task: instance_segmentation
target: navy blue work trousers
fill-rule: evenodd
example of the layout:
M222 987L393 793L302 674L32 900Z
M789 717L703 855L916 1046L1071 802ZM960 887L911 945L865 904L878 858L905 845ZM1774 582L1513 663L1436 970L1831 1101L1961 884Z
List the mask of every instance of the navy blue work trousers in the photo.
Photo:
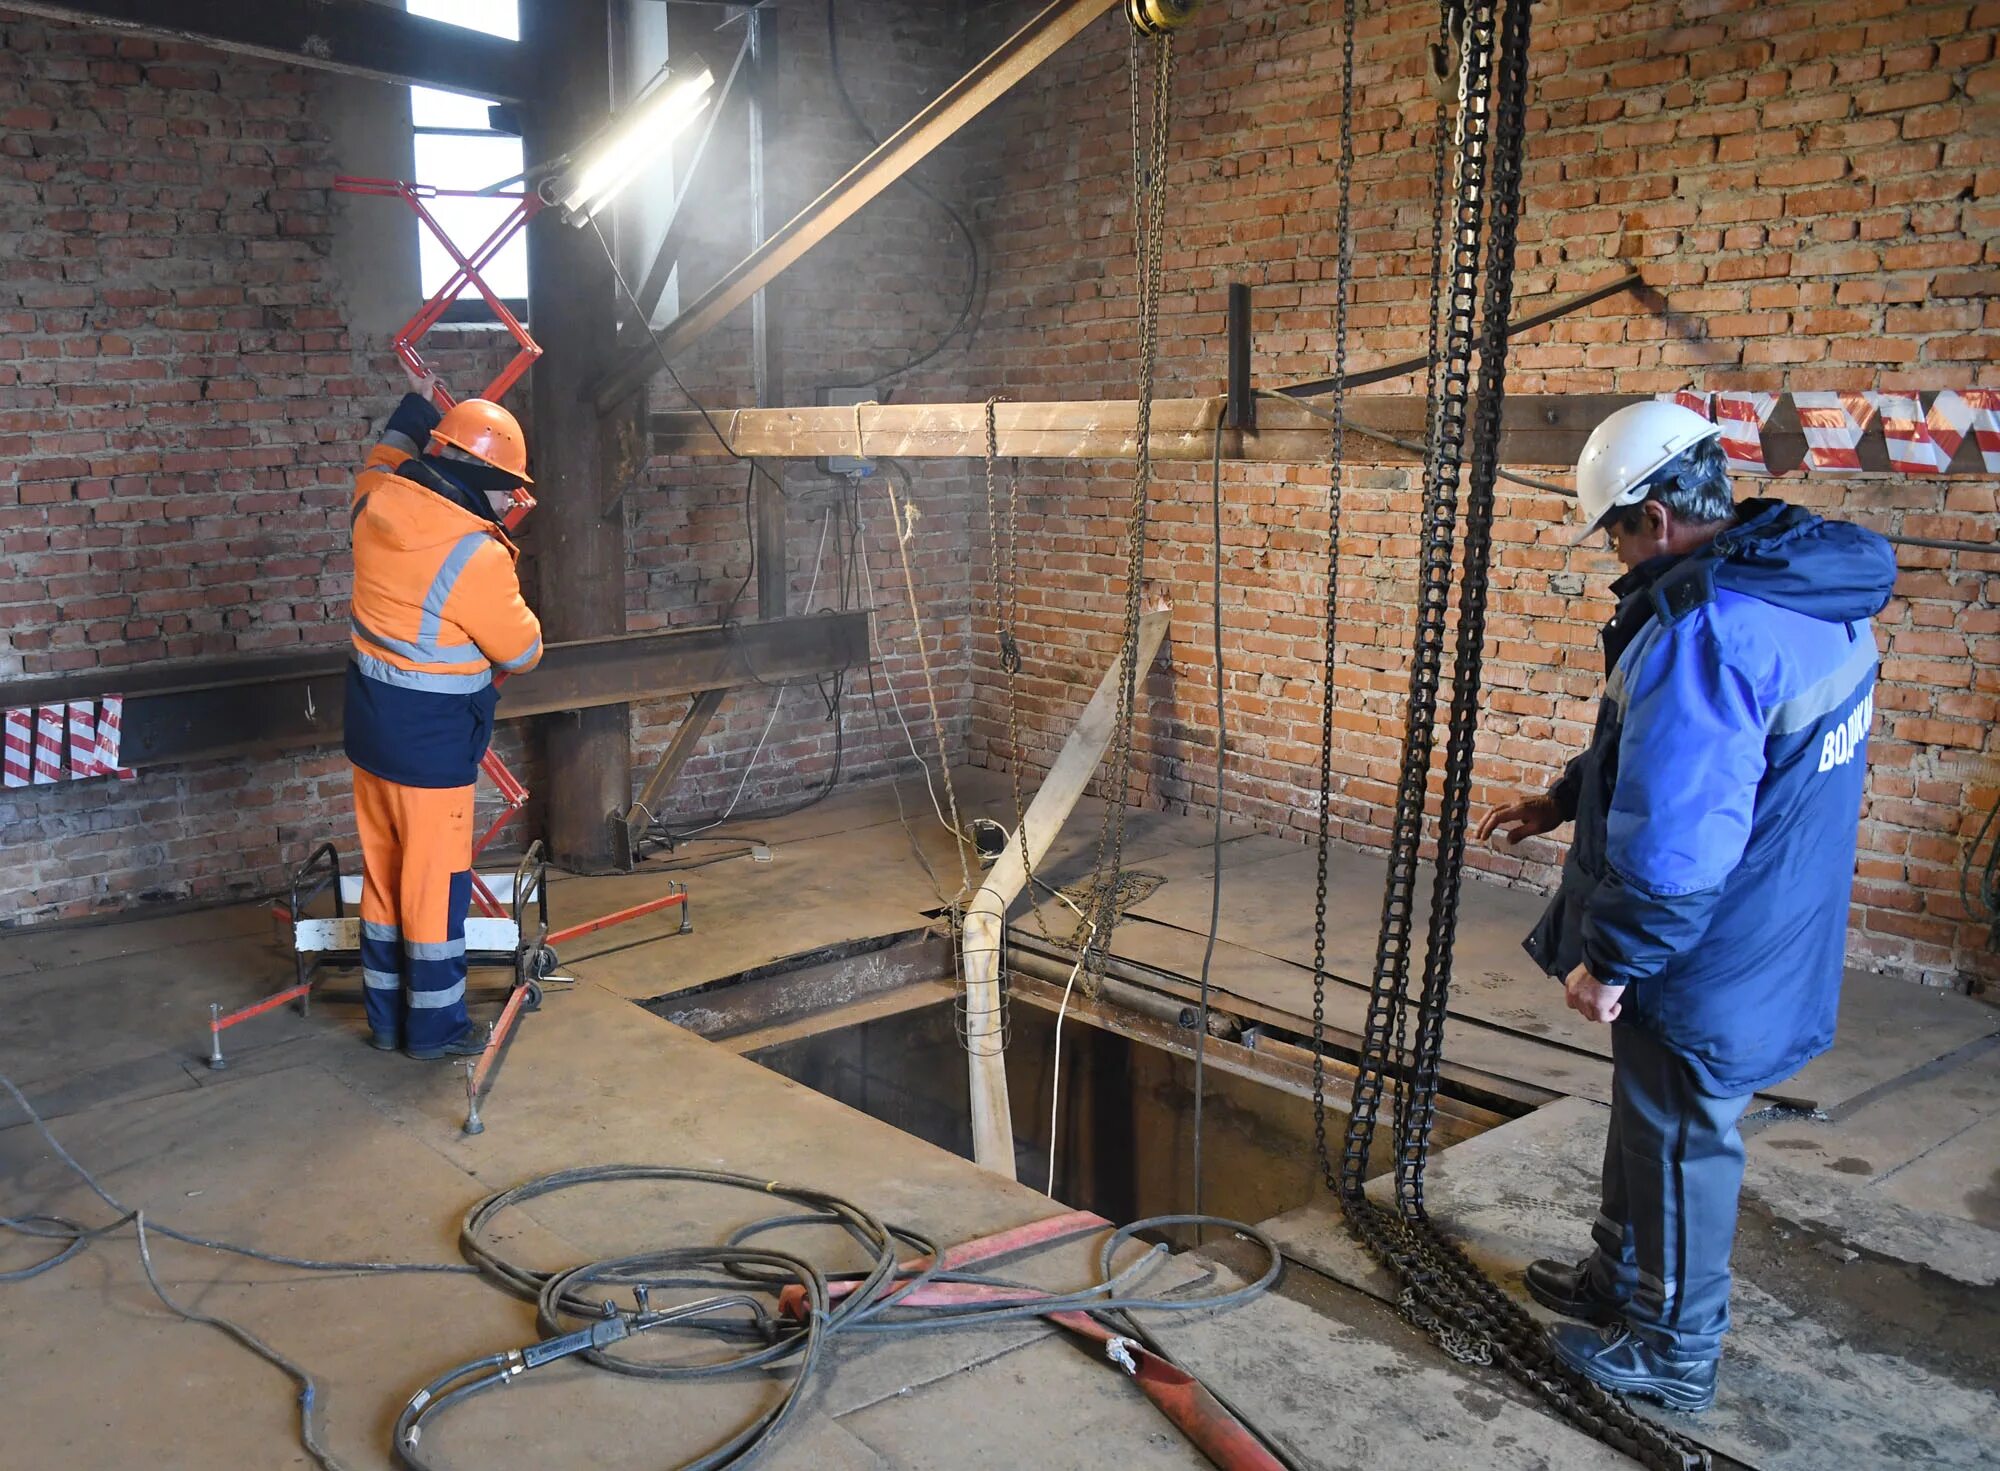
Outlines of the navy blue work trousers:
M1678 1360L1718 1359L1729 1322L1730 1270L1745 1152L1737 1125L1751 1097L1716 1098L1702 1093L1687 1062L1638 1024L1622 1021L1613 1024L1613 1100L1604 1161L1600 1212L1594 1224L1590 1271L1595 1287L1620 1302L1631 1329L1655 1351Z

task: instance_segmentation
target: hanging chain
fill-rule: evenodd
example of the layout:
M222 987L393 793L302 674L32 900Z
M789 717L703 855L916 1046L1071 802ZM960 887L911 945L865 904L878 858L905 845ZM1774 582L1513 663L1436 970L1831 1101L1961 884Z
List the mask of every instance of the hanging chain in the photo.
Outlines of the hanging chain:
M1531 0L1475 0L1446 6L1447 30L1459 30L1459 81L1450 218L1442 190L1434 225L1435 335L1444 340L1431 365L1430 440L1424 479L1418 601L1401 769L1368 1017L1337 1186L1348 1221L1369 1250L1398 1276L1401 1312L1461 1361L1497 1364L1581 1428L1654 1471L1687 1471L1710 1464L1708 1454L1685 1437L1652 1423L1558 1359L1541 1327L1426 1218L1421 1192L1435 1112L1476 733L1498 446L1519 212ZM1469 409L1474 414L1458 613L1431 912L1413 1044L1409 1042L1411 931L1456 541ZM1386 1080L1395 1090L1396 1209L1381 1207L1365 1195L1365 1174ZM1323 910L1315 919L1315 1131L1326 1170L1320 1052L1324 975ZM1322 788L1330 786L1331 709L1323 712ZM1337 306L1346 298L1346 229L1342 232L1343 272ZM1327 819L1321 818L1321 905ZM1476 407L1472 407L1474 347L1479 362ZM1434 159L1434 179L1444 181L1445 164Z
M1086 919L1079 922L1075 944L1084 952L1083 980L1086 994L1095 995L1101 986L1111 936L1118 918L1117 898L1136 701L1139 631L1142 614L1148 499L1151 475L1150 430L1158 346L1158 312L1163 283L1167 145L1170 128L1174 53L1171 33L1154 36L1150 120L1145 116L1141 38L1135 29L1129 47L1140 374L1136 458L1127 531L1126 580L1117 713L1105 787L1107 804L1099 835L1095 867L1096 901Z
M1342 19L1342 64L1336 278L1334 313L1334 381L1329 469L1324 642L1314 924L1312 1046L1312 1090L1315 1149L1319 1167L1330 1189L1338 1185L1327 1142L1324 1091L1324 1053L1328 871L1331 818L1334 681L1338 645L1337 596L1348 338L1353 262L1351 210L1352 195L1355 33L1359 0L1345 0Z
M1018 461L1009 467L1004 547L996 514L995 488L998 459L997 397L988 399L985 406L986 436L985 481L987 521L995 590L994 610L1002 669L1006 675L1008 748L1016 838L1020 851L1030 912L1043 939L1053 940L1037 899L1037 880L1025 825L1025 809L1022 773L1024 758L1019 710L1019 674L1022 668L1018 639L1018 511L1019 489Z

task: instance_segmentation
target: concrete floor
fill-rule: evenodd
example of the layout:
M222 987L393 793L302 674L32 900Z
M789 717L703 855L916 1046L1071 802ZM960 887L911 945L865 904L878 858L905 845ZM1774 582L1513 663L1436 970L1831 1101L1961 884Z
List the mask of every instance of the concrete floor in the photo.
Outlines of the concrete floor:
M461 1213L489 1191L562 1166L627 1161L697 1165L836 1189L947 1242L982 1235L1055 1212L1049 1200L777 1076L634 1005L818 946L914 929L939 900L912 847L954 888L957 862L918 789L904 786L913 839L882 789L854 792L755 831L774 859L731 858L688 873L696 933L672 938L673 918L589 937L564 957L575 986L555 989L510 1050L480 1137L464 1137L461 1075L366 1049L346 979L307 1017L279 1011L228 1034L233 1066L214 1074L200 1064L208 1003L238 1004L280 983L289 966L267 911L247 908L17 935L0 942L0 1063L112 1193L183 1229L310 1256L451 1262ZM1979 1379L1993 1358L1993 1133L2000 1115L1990 1042L1975 1040L1870 1092L1833 1120L1771 1122L1753 1147L1757 1309L1744 1312L1744 1388L1710 1439L1730 1459L1762 1467L1902 1464L1990 1465L1978 1433ZM1630 1464L1548 1416L1499 1376L1447 1360L1379 1300L1379 1288L1311 1215L1283 1222L1296 1264L1279 1291L1235 1313L1159 1327L1176 1352L1305 1465L1582 1469ZM33 1282L0 1287L0 1464L87 1468L304 1466L290 1386L230 1340L167 1315L146 1289L128 1231ZM831 1368L769 1464L788 1467L1195 1466L1205 1464L1117 1372L1034 1325L838 1345ZM534 1339L532 1310L470 1277L319 1277L158 1243L162 1279L187 1305L236 1318L319 1376L329 1448L346 1467L387 1467L390 1424L412 1390L454 1362ZM767 1401L769 1381L658 1387L563 1364L466 1407L438 1434L442 1465L658 1467L692 1457ZM1477 1242L1576 1246L1588 1210L1569 1198L1596 1107L1583 1092L1440 1156L1439 1213L1455 1227L1454 1198ZM627 1188L537 1203L509 1227L514 1250L548 1267L668 1243L713 1242L762 1209L737 1200ZM0 1105L0 1210L109 1219L31 1130ZM1816 1348L1824 1361L1880 1385L1850 1436L1786 1433L1823 1416L1810 1375L1767 1368ZM1206 825L1151 817L1136 824L1128 854L1198 871ZM559 925L658 892L658 875L556 884ZM1935 1267L1922 1278L1928 1334L1895 1295L1828 1288L1829 1276L1901 1270L1898 1250ZM1552 1161L1558 1182L1495 1198L1487 1182L1520 1157ZM1089 1252L1080 1244L1040 1265L1050 1286L1087 1281ZM1009 806L999 784L973 776L960 797L999 816ZM0 1272L35 1254L0 1232ZM1770 1326L1817 1323L1771 1347ZM1805 1255L1791 1264L1778 1233L1790 1229ZM1232 1248L1214 1270L1246 1265Z

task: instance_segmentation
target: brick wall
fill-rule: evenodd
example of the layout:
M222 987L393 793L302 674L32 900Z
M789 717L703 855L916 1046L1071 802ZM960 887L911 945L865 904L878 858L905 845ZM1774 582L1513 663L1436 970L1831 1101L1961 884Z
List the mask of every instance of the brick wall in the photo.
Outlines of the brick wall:
M1573 292L1641 263L1651 288L1541 330L1514 348L1510 386L1516 392L1654 392L1679 388L1932 388L1999 383L2000 197L2000 5L1553 2L1538 6L1518 296ZM1216 0L1180 41L1161 370L1168 393L1217 393L1223 378L1223 286L1244 279L1258 290L1256 373L1266 382L1325 375L1330 368L1339 62L1335 5ZM1962 921L1955 868L1978 814L2000 788L2000 556L1904 550L1898 595L1880 622L1885 659L1851 941L1856 962L1934 981L1997 974L1981 928ZM994 275L975 388L1019 398L1131 396L1135 382L1124 35L1107 21L1002 104L982 132ZM1324 466L1225 468L1226 650L1232 735L1231 810L1303 838L1315 822L1327 483ZM1476 802L1545 784L1586 738L1600 679L1595 638L1614 566L1605 552L1563 545L1559 498L1513 490L1501 495ZM1424 60L1434 5L1371 5L1357 61L1354 366L1423 351L1432 94ZM1342 840L1378 846L1392 803L1414 575L1416 485L1406 469L1353 463L1343 481L1334 815ZM1114 646L1122 584L1117 508L1130 480L1126 467L1037 462L1023 476L1023 759L1045 767ZM1206 468L1164 467L1153 490L1151 569L1177 596L1171 676L1151 678L1135 770L1135 800L1198 809L1213 801ZM1993 480L1793 479L1738 490L1781 494L1892 532L1991 541L1997 529ZM1010 751L986 584L975 613L973 760L1002 763ZM1549 841L1471 861L1512 881L1551 883L1562 849ZM990 38L1031 8L1012 2L985 7L975 29Z
M790 611L874 605L879 656L872 690L863 670L846 677L832 716L833 685L737 691L725 704L666 814L675 823L719 811L749 768L739 811L788 803L823 787L835 763L837 722L843 780L916 770L892 703L900 707L925 757L961 759L970 712L970 487L963 465L920 461L854 483L824 474L812 462L766 464L786 485ZM934 347L959 318L970 276L962 236L937 205L903 185L890 190L787 273L771 294L780 350L775 397L808 404L819 387L867 383ZM745 515L746 465L659 461L635 504L630 574L633 627L656 627L755 616L759 610ZM786 82L774 109L766 228L777 228L862 158L872 146L840 106L830 69L824 4L775 11L776 48ZM838 8L840 66L855 108L877 136L886 136L961 73L965 35L959 12L917 0L844 1ZM679 282L685 305L749 250L747 164L740 132L718 135L717 188L703 195L698 253ZM702 404L713 410L753 405L748 314L745 308L676 370ZM967 333L961 331L928 363L867 387L871 397L957 398L964 393ZM919 511L908 549L942 730L934 731L888 500L888 482ZM965 211L961 145L927 162L917 175L936 195ZM679 704L649 710L638 726L638 759L655 758L684 708ZM657 408L689 407L670 384L655 384Z
M336 268L336 209L369 209L385 233L414 227L391 201L339 202L329 188L345 161L330 131L329 78L273 64L24 19L0 7L0 557L0 677L342 643L348 575L344 512L355 462L400 391L383 337L353 328L355 286ZM82 782L0 795L0 924L269 889L317 836L351 839L345 765L335 751L145 771L134 783ZM843 232L801 299L840 288L869 329L808 314L787 359L807 385L819 374L890 367L952 319L958 248L928 207L891 198ZM629 495L633 627L712 621L747 568L738 473L665 466ZM962 475L925 475L914 486L925 514L911 552L930 635L939 643L945 745L960 751L969 703ZM847 62L869 115L892 125L958 71L958 30L918 4L852 4L859 38ZM774 182L773 226L865 150L821 117L824 39L811 12L782 18L787 167ZM833 762L833 725L812 685L790 691L741 804L745 812L814 788ZM706 813L732 793L775 698L755 690L733 697L682 789L680 812ZM795 611L803 609L826 511L843 498L796 469L790 545ZM883 772L895 759L855 672L841 704L848 773ZM884 621L880 695L895 690L924 742L920 684L906 619ZM683 375L703 395L740 403L748 343L728 332ZM696 286L743 253L740 200L697 201L718 223L688 262ZM489 332L430 337L449 382L483 382L498 361ZM879 488L864 496L871 568L883 598L903 596ZM815 607L863 600L830 527ZM539 779L527 722L502 726L501 749L532 787ZM677 711L635 709L641 759L656 753ZM756 614L754 583L734 616Z

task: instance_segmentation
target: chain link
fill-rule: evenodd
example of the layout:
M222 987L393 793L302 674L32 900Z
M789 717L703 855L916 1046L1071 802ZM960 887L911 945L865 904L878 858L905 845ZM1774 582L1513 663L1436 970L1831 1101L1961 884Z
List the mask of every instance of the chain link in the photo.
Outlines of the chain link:
M1141 38L1136 30L1131 33L1129 55L1133 157L1134 222L1137 263L1140 374L1136 458L1128 520L1126 570L1118 706L1105 786L1107 804L1099 834L1095 866L1100 899L1079 923L1074 943L1084 954L1082 977L1086 995L1099 992L1118 911L1114 901L1121 858L1136 701L1139 630L1142 613L1148 502L1151 476L1150 431L1158 348L1158 312L1163 282L1167 145L1170 131L1174 53L1171 33L1152 38L1153 81L1149 120L1142 105L1144 71Z
M994 608L1001 663L1007 682L1008 746L1015 832L1020 851L1031 917L1044 940L1054 941L1038 901L1036 876L1025 823L1025 806L1022 770L1024 762L1019 705L1019 677L1022 667L1018 641L1018 510L1019 490L1018 461L1009 466L1004 548L997 523L995 485L998 460L997 397L988 399L985 406L986 430L985 488L989 540L995 589Z
M1322 1060L1326 871L1329 824L1335 543L1329 549L1327 672L1323 688L1319 878L1315 913L1314 1115L1319 1160L1356 1235L1402 1282L1398 1310L1457 1360L1500 1366L1579 1427L1654 1471L1708 1467L1709 1455L1691 1440L1652 1423L1560 1360L1537 1323L1428 1221L1422 1191L1435 1112L1474 753L1513 265L1519 215L1531 0L1474 0L1445 6L1445 31L1459 42L1457 119L1450 143L1451 201L1447 219L1445 130L1440 126L1432 176L1439 186L1434 220L1429 432L1423 489L1418 599L1403 750L1378 946L1359 1067L1338 1177L1327 1154ZM1410 968L1414 902L1443 663L1462 478L1466 479L1464 549L1432 899L1420 993L1412 1009ZM1354 0L1343 17L1342 188L1336 323L1336 378L1344 373L1344 327L1351 268L1347 190L1350 169ZM1365 1195L1366 1170L1386 1083L1393 1088L1396 1207L1387 1209ZM1469 406L1474 417L1469 477L1464 475ZM1340 440L1335 438L1333 474L1336 530ZM1479 366L1475 408L1472 377L1475 347Z
M1312 1084L1316 1160L1329 1188L1339 1186L1327 1142L1324 1096L1324 1032L1329 855L1331 828L1334 674L1337 660L1339 544L1342 480L1344 474L1346 375L1353 260L1351 217L1356 13L1359 0L1345 0L1342 19L1342 67L1336 273L1333 343L1334 382L1329 453L1328 520L1324 609L1324 642L1314 924L1312 1042Z

